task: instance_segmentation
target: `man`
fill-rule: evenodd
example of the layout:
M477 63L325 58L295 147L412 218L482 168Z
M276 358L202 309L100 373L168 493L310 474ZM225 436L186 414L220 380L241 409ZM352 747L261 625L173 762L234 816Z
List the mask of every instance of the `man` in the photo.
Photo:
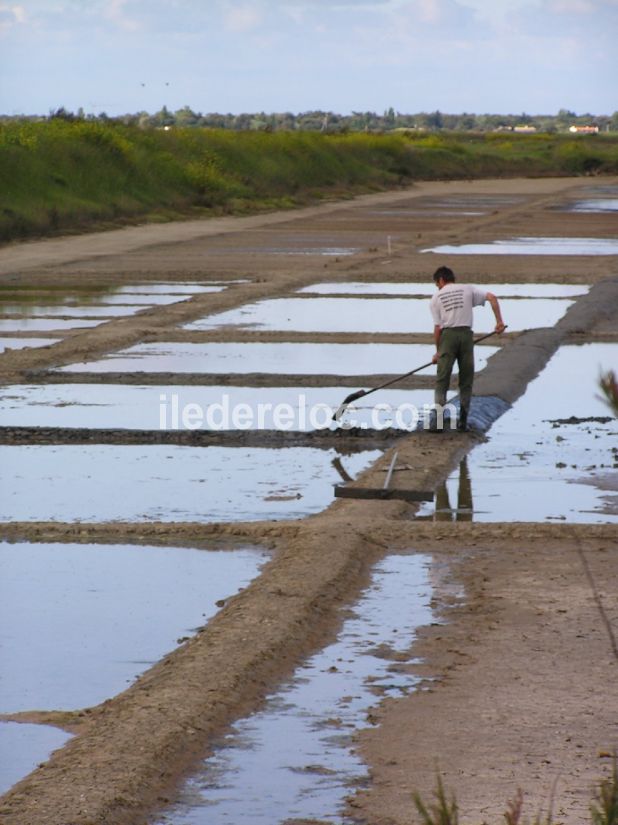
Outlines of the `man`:
M439 291L431 298L430 307L434 323L434 337L436 345L436 353L431 360L438 365L435 389L435 404L444 407L454 362L458 363L459 375L460 411L458 425L459 431L466 431L474 376L474 361L472 327L473 315L473 308L484 304L489 301L495 317L495 332L502 333L505 329L498 300L494 294L467 284L456 284L454 272L449 268L444 266L438 268L434 274L433 279Z

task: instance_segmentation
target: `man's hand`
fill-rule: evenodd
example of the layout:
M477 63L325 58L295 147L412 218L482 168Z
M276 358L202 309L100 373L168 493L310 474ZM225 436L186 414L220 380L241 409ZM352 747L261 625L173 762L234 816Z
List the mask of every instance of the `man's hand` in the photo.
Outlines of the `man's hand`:
M439 357L439 353L437 352L433 355L432 360L432 364L437 364Z
M495 327L495 331L496 333L501 334L506 329L506 325L502 322L498 322Z

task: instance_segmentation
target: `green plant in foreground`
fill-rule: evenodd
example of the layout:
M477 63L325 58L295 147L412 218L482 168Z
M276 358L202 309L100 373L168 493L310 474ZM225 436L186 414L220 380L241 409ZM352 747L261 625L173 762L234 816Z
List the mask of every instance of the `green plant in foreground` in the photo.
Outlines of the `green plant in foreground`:
M418 792L413 793L413 801L420 816L422 825L458 825L459 819L457 802L454 793L449 802L441 777L437 774L437 786L434 792L435 802L426 805ZM614 753L612 776L600 782L594 801L590 807L590 825L618 825L618 759ZM508 805L502 817L507 825L527 825L523 818L523 791L518 789L516 796ZM530 825L553 825L554 819L552 811L553 805L551 805L547 815L538 813Z
M591 806L591 821L592 825L618 825L618 761L614 752L612 776L601 782L597 793L595 802Z
M613 370L603 374L602 374L599 380L599 386L603 394L602 399L618 417L618 379L615 372Z
M437 787L434 793L436 801L427 808L424 803L419 793L413 793L413 799L417 809L421 817L423 825L458 825L458 809L455 797L453 796L450 802L447 800L446 793L439 773L437 776Z

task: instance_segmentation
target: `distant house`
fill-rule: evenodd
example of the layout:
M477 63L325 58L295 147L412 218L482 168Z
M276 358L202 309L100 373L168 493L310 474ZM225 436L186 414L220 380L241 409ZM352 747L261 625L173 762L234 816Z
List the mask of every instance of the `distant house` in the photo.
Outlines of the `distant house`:
M513 131L519 133L525 133L529 134L537 132L537 127L527 124L523 125L517 125L513 127Z
M584 125L580 126L576 125L572 125L569 129L569 132L576 134L598 134L599 130L599 126L589 125Z

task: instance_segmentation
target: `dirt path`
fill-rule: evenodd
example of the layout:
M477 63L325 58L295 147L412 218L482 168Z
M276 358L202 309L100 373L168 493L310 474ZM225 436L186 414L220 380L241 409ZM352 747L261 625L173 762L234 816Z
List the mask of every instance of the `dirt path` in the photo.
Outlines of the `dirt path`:
M616 623L618 603L613 585L617 571L615 531L573 531L568 528L546 534L532 526L528 536L506 529L490 538L472 526L457 526L437 544L415 540L415 546L433 553L437 561L451 554L453 542L457 542L456 560L451 569L455 580L463 585L466 595L456 604L441 602L443 625L424 631L415 652L427 662L419 669L425 689L397 702L387 701L376 715L376 726L361 734L361 752L372 767L372 787L352 801L353 810L373 825L397 825L414 821L413 791L420 790L426 803L432 801L437 775L457 797L462 825L502 822L507 805L521 787L525 797L524 817L533 819L541 808L548 812L552 799L556 822L587 823L589 807L600 778L607 774L618 737L618 724L614 710L618 701L618 664L581 564L583 551L599 588L607 615Z
M273 547L274 558L260 577L227 604L205 628L150 670L125 692L96 708L56 719L81 734L0 800L2 825L123 825L145 823L230 721L258 706L265 693L309 652L325 644L338 629L338 606L355 599L370 575L371 564L392 547L412 547L450 565L452 579L465 585L465 598L456 604L437 587L437 603L447 623L424 633L420 644L428 690L382 707L379 726L363 736L362 747L374 780L370 789L351 801L356 813L375 825L411 823L410 791L432 792L435 762L458 795L468 823L495 817L520 784L540 804L558 768L564 782L562 823L580 825L591 785L608 768L601 752L617 745L618 732L611 714L618 679L577 552L583 547L597 581L615 581L618 563L614 528L559 525L442 525L411 522L415 506L399 502L337 501L323 513L297 522L215 525L193 524L17 524L0 526L0 538L45 541L147 541L205 543L213 537L250 538ZM426 280L445 257L420 251L432 243L533 234L608 237L613 231L607 216L575 216L548 208L593 186L589 179L423 184L407 192L390 193L293 213L154 227L29 244L2 250L0 284L114 285L147 281L251 277L251 282L71 334L51 347L0 355L0 381L36 382L37 372L147 340L164 341L177 324L256 299L281 295L318 280ZM511 337L477 382L477 392L515 399L563 340L587 340L598 318L618 318L618 263L615 259L465 256L456 262L457 272L487 280L599 283L554 329ZM414 482L400 474L395 483L433 489L476 442L473 436L413 434L398 443L402 462L415 467ZM452 193L494 199L482 215L447 217L430 213L426 200ZM360 248L359 254L334 260L317 254L286 258L272 249L308 245ZM390 457L388 453L357 483L379 485ZM603 595L616 622L615 595L606 588ZM393 254L386 255L386 236L393 238ZM374 214L378 207L403 214ZM236 340L233 329L219 339ZM424 215L409 216L421 204Z

